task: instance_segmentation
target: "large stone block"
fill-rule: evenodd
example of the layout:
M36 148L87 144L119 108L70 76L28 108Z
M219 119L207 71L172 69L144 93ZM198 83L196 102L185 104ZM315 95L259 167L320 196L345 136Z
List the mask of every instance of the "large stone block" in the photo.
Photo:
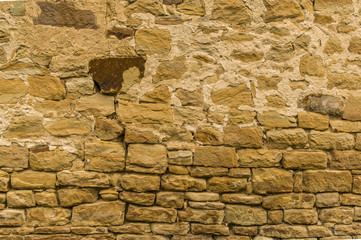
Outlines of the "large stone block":
M224 1L220 0L216 0L214 3L212 11L211 19L223 22L234 25L238 25L242 24L249 23L252 21L252 12L246 7L245 3L241 0Z
M247 148L261 148L263 143L262 141L263 137L263 132L261 128L259 127L248 127L240 128L236 126L229 125L224 128L224 143L227 145L238 147Z
M154 191L158 191L160 186L160 177L158 176L150 175L130 174L124 174L119 178L119 182L122 188L129 191L141 192Z
M184 210L182 210L178 211L178 214L180 221L191 222L196 222L206 224L219 224L223 222L224 216L224 211L222 210L213 210L193 209L188 207Z
M355 143L354 137L350 134L346 133L337 133L325 132L311 131L310 134L309 139L310 147L316 149L330 150L334 149L339 150L344 150L351 149L354 147Z
M171 41L172 39L168 30L155 28L153 29L141 29L136 31L135 36L135 42L136 50L138 54L147 54L151 55L156 54L165 55L170 51L171 47Z
M53 208L35 207L37 208L33 208L27 209L27 223L31 226L52 226L65 225L69 223L70 221L71 214L71 210L62 208Z
M5 227L9 227L22 226L25 222L25 217L24 210L17 210L7 209L5 210L1 210L0 213L0 226Z
M21 208L34 207L36 204L34 194L31 190L19 190L17 191L9 191L7 194L7 203L8 207L15 208Z
M327 168L327 154L323 152L319 151L291 151L293 152L288 152L284 153L284 157L282 162L285 169L323 169Z
M30 167L32 170L41 171L60 171L70 169L72 165L72 163L76 158L77 156L73 154L63 151L58 148L52 151L50 151L48 147L40 147L31 150L29 159Z
M308 209L313 207L316 199L314 195L312 194L300 193L284 193L286 194L281 194L268 196L264 196L262 206L267 209L300 209L304 208Z
M153 207L139 207L134 205L130 205L127 212L126 219L129 221L153 222L158 222L171 223L176 221L177 214L176 210L171 208Z
M296 226L291 225L281 224L280 225L276 225L264 226L260 227L260 234L267 237L282 238L307 238L308 236L308 231L306 227L307 226L300 226L294 225Z
M206 189L206 182L204 179L196 178L191 177L186 175L172 175L168 174L170 175L163 175L161 178L161 188L165 190L176 191L202 191Z
M263 0L264 4L267 10L267 11L263 17L266 23L280 21L287 19L303 20L304 19L304 15L301 6L294 0L276 0L278 1Z
M351 224L353 220L354 211L353 208L347 207L337 207L335 208L325 208L320 210L319 218L321 222L326 223L332 223L347 224Z
M68 186L89 187L108 187L109 185L109 176L105 174L101 173L82 171L74 171L74 172L66 170L61 172L57 173L57 178L60 186Z
M247 186L247 178L239 178L219 177L213 177L208 180L208 190L215 192L221 193L226 192L239 192L243 190L246 190Z
M68 189L59 189L58 192L58 196L60 204L60 206L65 207L70 207L81 204L86 203L91 203L95 202L98 198L98 190L94 189L70 189L66 188Z
M294 148L302 148L307 144L308 140L307 134L303 129L297 128L295 129L271 130L266 133L268 145L271 148L281 148L279 149L291 147Z
M254 207L237 205L226 205L225 216L225 222L227 223L231 223L239 225L262 225L266 223L267 221L267 211L262 208L258 207Z
M293 173L282 169L270 168L254 168L253 173L252 180L254 188L254 192L258 194L280 193L287 192L293 192Z
M238 158L236 154L236 152L234 148L219 146L201 146L196 148L195 152L193 165L212 167L226 167L230 168L233 167L237 167L237 162Z
M351 173L347 171L322 170L308 170L303 173L303 178L302 185L303 191L308 192L316 193L317 192L328 192L332 191L343 192L351 192L352 178Z
M29 170L25 170L27 171L19 172L14 172L11 176L11 186L16 189L40 189L55 188L56 178L56 177L55 173L37 172Z
M348 170L361 169L360 161L361 157L361 152L355 151L333 151L332 154L332 158L330 162L330 167L331 169Z
M274 150L260 149L256 150L252 149L242 149L238 151L237 152L239 159L239 167L276 167L280 165L280 162L282 158L283 153L280 151Z
M0 85L2 86L0 90L0 103L3 104L12 104L17 102L24 97L27 93L27 87L23 81L17 78L10 80L0 78Z
M1 151L0 160L0 167L19 168L27 168L28 166L27 153L27 149L24 147L22 147L17 144L12 144L11 146L7 147L0 147L0 153Z
M287 209L289 210L284 210L284 220L286 223L293 224L303 224L307 225L316 224L318 220L318 214L316 209Z

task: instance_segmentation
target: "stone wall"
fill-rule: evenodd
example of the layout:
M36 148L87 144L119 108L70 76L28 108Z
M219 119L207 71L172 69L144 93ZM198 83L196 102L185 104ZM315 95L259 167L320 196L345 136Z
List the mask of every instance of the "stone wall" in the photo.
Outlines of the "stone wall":
M354 0L74 0L0 2L0 240L156 240L175 239L259 240L280 239L340 239L361 238L361 40L360 17L361 1Z

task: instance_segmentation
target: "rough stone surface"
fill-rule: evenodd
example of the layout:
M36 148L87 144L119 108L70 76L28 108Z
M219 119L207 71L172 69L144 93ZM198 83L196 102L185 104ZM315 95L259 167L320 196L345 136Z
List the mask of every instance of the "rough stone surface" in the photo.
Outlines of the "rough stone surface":
M145 173L165 173L167 166L167 162L166 155L167 153L165 147L161 145L153 145L137 144L133 144L128 147L127 165L126 168L129 172L130 171Z
M198 147L195 152L193 164L196 165L202 166L217 167L236 167L237 165L237 161L238 159L234 148L220 147L211 147L206 146L202 147Z
M306 132L302 129L298 128L296 129L286 129L278 131L274 130L271 130L266 133L267 138L269 147L274 148L285 148L289 147L296 148L302 148L306 145L308 140Z
M225 215L225 222L229 223L245 225L262 225L266 223L267 221L267 214L265 210L261 208L257 207L242 206L232 205L228 205L226 206Z
M260 194L277 193L288 192L292 192L293 188L293 176L292 172L280 169L272 168L257 168L253 170L253 175L252 180L254 187L254 192Z
M325 169L327 166L327 155L323 152L299 151L296 151L292 152L288 152L284 153L283 161L282 161L284 168L289 169Z
M326 192L330 191L349 192L351 191L351 184L352 184L351 180L352 176L351 176L350 172L345 171L323 170L309 170L304 172L303 177L302 187L305 192Z
M315 197L313 194L299 193L284 193L286 194L281 194L277 195L269 196L264 197L263 200L262 206L267 209L287 209L312 208L314 205L315 201Z
M2 87L0 89L0 102L1 104L5 104L16 103L17 102L27 94L27 87L24 82L19 79L8 80L1 78L0 79L0 83Z
M66 91L64 83L59 79L54 77L46 76L45 77L41 76L30 76L27 80L29 83L29 88L28 90L29 94L34 96L43 98L51 100L60 100L64 98L65 98Z
M63 151L59 149L55 149L54 151L50 151L47 147L40 147L38 148L32 149L30 152L29 162L30 166L31 169L37 171L60 171L70 169L72 165L72 162L76 159L76 155L71 154L65 151Z
M177 212L176 210L171 208L153 207L139 207L134 205L130 205L129 207L126 215L126 219L130 221L153 222L159 222L170 223L175 222L177 216Z

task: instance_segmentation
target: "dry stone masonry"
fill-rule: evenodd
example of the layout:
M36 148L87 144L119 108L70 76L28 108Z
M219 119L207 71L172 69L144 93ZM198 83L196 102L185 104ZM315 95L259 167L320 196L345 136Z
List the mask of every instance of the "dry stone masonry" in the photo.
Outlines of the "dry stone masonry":
M0 1L0 240L250 240L293 239L326 240L361 238L361 0L59 0L26 0L20 1Z

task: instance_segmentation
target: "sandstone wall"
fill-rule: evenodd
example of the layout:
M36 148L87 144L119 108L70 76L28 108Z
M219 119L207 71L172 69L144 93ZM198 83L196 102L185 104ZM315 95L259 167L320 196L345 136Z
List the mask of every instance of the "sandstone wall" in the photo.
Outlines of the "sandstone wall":
M360 17L361 1L354 0L82 0L0 2L0 239L13 240L152 240L175 239L259 240L280 239L340 239L361 238L361 40Z

